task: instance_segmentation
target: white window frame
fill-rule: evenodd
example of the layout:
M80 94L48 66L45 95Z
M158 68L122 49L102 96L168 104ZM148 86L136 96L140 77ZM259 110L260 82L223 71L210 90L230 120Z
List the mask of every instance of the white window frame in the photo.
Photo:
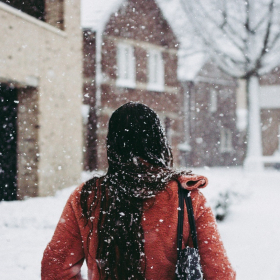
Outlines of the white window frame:
M278 151L280 154L280 123L278 126L278 136L277 134L278 140Z
M148 75L148 82L147 89L153 91L164 91L164 62L161 51L156 49L150 49L148 52L148 67L147 71Z
M216 90L215 89L211 89L210 92L210 94L209 109L211 113L215 113L217 111L218 107L218 94Z
M220 152L224 153L225 152L231 152L233 150L232 143L232 133L230 129L223 127L220 131Z
M132 45L121 42L122 43L118 43L117 48L117 76L116 85L120 87L135 88L136 84L135 67L136 67L135 63L134 48Z

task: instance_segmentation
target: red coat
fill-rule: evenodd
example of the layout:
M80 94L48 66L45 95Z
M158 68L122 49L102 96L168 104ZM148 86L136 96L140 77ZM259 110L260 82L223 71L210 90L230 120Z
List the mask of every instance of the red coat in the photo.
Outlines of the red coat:
M85 258L87 263L89 280L95 280L99 279L98 268L95 260L95 256L97 248L97 233L93 229L93 235L88 240L89 227L84 225L84 221L81 217L80 194L82 184L73 192L67 202L52 239L45 250L42 262L42 280L61 279L65 280L72 279L82 279L80 275L80 269ZM151 207L151 199L145 201L144 211L142 219L142 223L145 239L145 254L147 259L146 278L150 280L165 279L175 279L175 267L177 255L176 246L177 239L178 201L178 186L175 181L171 181L165 191L163 191L156 195L155 204ZM180 177L181 184L186 188L191 190L191 194L197 231L198 243L202 266L205 280L229 280L236 279L236 275L228 259L219 234L214 216L203 195L198 188L207 186L207 179L202 176L189 175ZM188 219L186 214L185 214L183 239L185 246L190 244ZM94 219L94 226L96 229L98 218L98 214L99 210L97 208Z

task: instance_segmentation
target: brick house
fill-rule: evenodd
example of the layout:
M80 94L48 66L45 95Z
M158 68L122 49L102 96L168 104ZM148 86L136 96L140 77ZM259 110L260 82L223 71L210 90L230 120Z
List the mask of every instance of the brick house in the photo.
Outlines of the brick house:
M0 17L1 21L0 30L0 122L0 200L22 199L26 196L46 195L53 194L55 190L74 184L80 179L82 155L82 120L81 113L82 97L82 35L80 29L80 1L48 0L35 0L29 1L9 0L1 0L0 5Z
M146 104L157 112L165 126L166 132L173 149L175 165L179 165L180 157L178 146L183 140L183 120L181 108L183 100L183 93L177 78L177 60L178 42L169 24L163 15L157 1L151 0L138 1L134 0L110 0L104 5L94 1L84 1L82 12L82 22L84 38L84 104L85 128L85 169L92 170L97 168L104 169L107 165L105 141L108 120L113 111L123 104L129 101L138 101Z
M185 94L185 106L186 129L187 139L185 144L186 148L185 153L185 165L197 167L202 166L222 166L241 165L244 157L244 148L240 149L244 144L244 135L238 130L236 110L236 97L237 81L219 70L217 66L208 58L203 54L197 54L187 58L180 72L180 79L182 82Z
M220 71L210 60L200 59L195 58L196 65L185 63L185 69L192 69L192 71L181 69L180 79L182 82L186 96L186 108L189 108L185 114L187 121L187 133L188 137L186 153L185 164L191 166L219 166L242 165L246 154L247 144L246 138L248 121L247 116L248 112L247 108L246 85L246 80L236 80ZM266 166L274 166L279 167L280 159L280 70L278 66L274 70L260 78L260 109L262 134L263 160Z

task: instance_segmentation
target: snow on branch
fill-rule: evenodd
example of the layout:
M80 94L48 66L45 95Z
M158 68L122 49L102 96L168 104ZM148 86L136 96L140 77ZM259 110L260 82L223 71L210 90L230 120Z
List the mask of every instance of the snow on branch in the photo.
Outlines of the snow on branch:
M201 38L204 44L220 68L231 76L243 78L252 75L261 75L272 70L275 66L280 64L280 21L279 17L280 9L280 0L234 0L202 0L181 0L184 11L193 25L195 31Z

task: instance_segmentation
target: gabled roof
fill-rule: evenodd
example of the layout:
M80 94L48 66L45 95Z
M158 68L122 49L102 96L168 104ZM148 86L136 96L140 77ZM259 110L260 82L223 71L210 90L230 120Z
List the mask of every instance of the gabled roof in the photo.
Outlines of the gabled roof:
M170 25L178 39L180 43L179 57L178 66L178 79L182 81L193 81L196 77L205 64L208 59L208 55L205 54L202 50L203 46L199 38L195 34L192 28L192 25L187 16L182 5L181 0L156 0L160 7L162 11L164 16L168 21Z
M82 28L89 28L96 31L100 28L102 28L103 24L107 21L108 21L111 14L117 11L122 4L123 4L124 6L127 1L128 0L81 0L81 24Z

